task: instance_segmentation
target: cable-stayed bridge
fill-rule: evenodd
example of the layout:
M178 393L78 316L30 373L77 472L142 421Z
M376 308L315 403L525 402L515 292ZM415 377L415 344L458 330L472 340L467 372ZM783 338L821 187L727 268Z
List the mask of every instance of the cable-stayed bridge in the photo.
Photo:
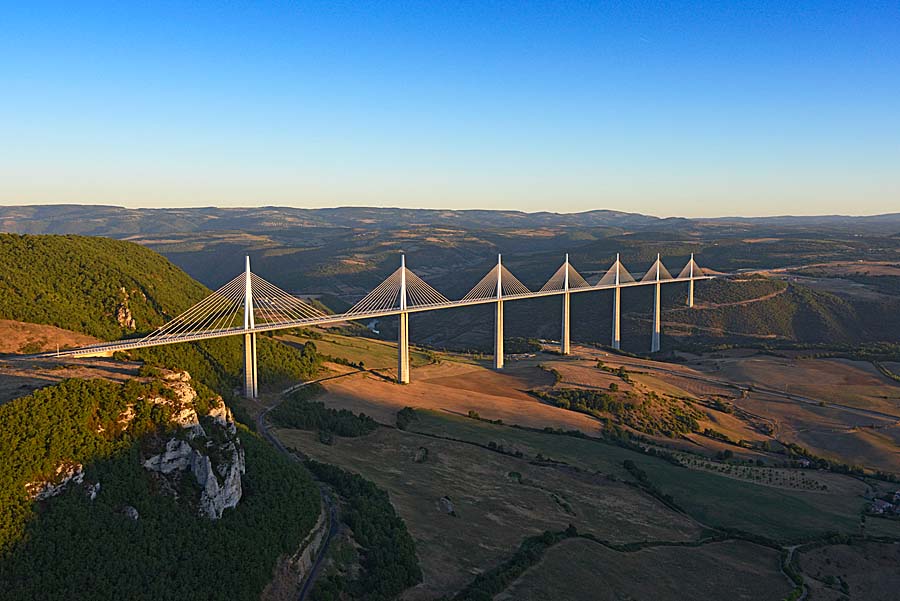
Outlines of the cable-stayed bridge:
M695 281L710 279L695 261L693 255L677 276L672 276L659 256L639 280L624 267L617 254L615 262L595 284L591 284L575 270L566 254L564 262L539 290L533 292L511 273L498 255L497 263L468 293L458 300L450 300L409 269L403 255L398 269L343 314L327 314L307 302L284 291L252 272L248 256L244 272L190 308L147 336L63 350L45 356L85 357L109 354L119 351L238 335L244 336L245 359L244 394L254 399L258 393L256 333L393 316L399 316L398 341L398 383L409 383L409 314L414 313L486 304L495 305L494 367L501 370L504 364L503 335L503 312L505 302L553 296L562 297L562 315L560 349L562 354L570 354L570 298L572 294L609 290L613 292L611 346L620 349L621 289L640 286L654 286L654 301L651 352L660 351L660 306L661 284L688 283L687 305L693 307Z

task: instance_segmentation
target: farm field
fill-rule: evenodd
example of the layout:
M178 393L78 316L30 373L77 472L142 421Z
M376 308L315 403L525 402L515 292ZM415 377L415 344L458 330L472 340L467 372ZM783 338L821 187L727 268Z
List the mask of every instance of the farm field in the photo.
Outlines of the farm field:
M432 412L421 412L420 418L409 427L418 431L486 444L492 440L528 454L540 452L545 456L585 468L612 474L625 479L633 479L622 467L624 460L629 459L648 474L650 481L664 492L672 495L676 503L704 525L739 529L777 540L786 541L817 536L829 531L858 534L860 511L864 503L865 484L850 477L822 472L809 475L829 488L825 491L810 491L781 488L676 466L656 458L601 442L528 431ZM900 523L881 521L867 525L867 531L872 533L873 526L886 535L900 536Z
M896 599L897 592L900 588L900 572L896 569L900 560L900 545L894 543L856 542L851 545L832 545L803 551L798 554L799 565L811 590L811 598L826 601L839 601L847 598L842 589L846 584L846 591L851 599L889 600Z
M597 420L586 415L560 409L546 404L527 392L534 387L553 384L551 375L535 366L533 362L520 362L499 373L476 364L441 361L441 364L431 364L413 370L411 384L402 386L373 375L363 373L322 383L326 392L323 398L330 406L365 413L384 424L393 424L396 412L407 406L456 412L465 415L469 410L476 411L483 417L542 428L547 426L596 433L600 426Z
M364 337L346 336L329 332L324 332L321 339L312 339L292 334L282 334L277 336L278 339L291 344L303 344L310 341L315 344L318 352L336 358L348 359L356 362L363 361L367 369L388 369L397 370L397 354L396 345L382 341ZM425 365L431 362L429 355L423 352L410 348L410 364L414 367Z
M821 456L832 458L841 462L894 472L900 471L900 383L883 376L870 363L835 359L787 359L760 354L756 351L741 349L702 356L690 356L687 364L662 363L628 357L619 357L588 348L577 348L580 354L600 357L611 367L624 366L637 374L632 377L637 381L647 383L652 379L672 383L695 397L723 399L773 427L773 436L779 440L798 444ZM746 422L721 413L707 413L716 424L713 428L735 439L762 440L767 437L748 427ZM759 378L755 384L778 390L787 385L789 394L810 395L826 404L798 401L773 393L747 389L753 384L752 378ZM807 382L803 391L789 384L794 380ZM691 440L705 447L715 448L692 434ZM766 370L775 364L772 375Z
M565 599L575 601L619 601L623 599L652 599L656 601L669 601L723 599L781 599L793 588L779 570L779 554L772 549L740 541L712 543L697 547L654 547L630 553L617 552L587 539L567 539L549 549L539 563L529 569L501 594L495 597L495 601L542 601L548 599Z
M736 359L719 359L704 362L710 373L736 383L747 385L755 384L781 391L859 408L878 411L900 417L900 383L885 377L871 363L841 359L800 359L762 355Z
M688 541L698 538L702 528L691 519L673 511L633 487L589 472L529 463L533 457L517 458L467 443L435 439L425 435L380 427L375 433L354 439L337 438L332 446L321 444L314 432L280 429L272 430L285 445L318 460L327 461L363 475L389 492L391 500L415 539L426 580L404 596L410 599L427 599L462 588L479 571L492 567L511 556L523 538L548 530L563 530L569 523L604 540L623 543L650 540ZM427 457L417 462L422 453L427 448ZM456 515L447 514L450 506Z

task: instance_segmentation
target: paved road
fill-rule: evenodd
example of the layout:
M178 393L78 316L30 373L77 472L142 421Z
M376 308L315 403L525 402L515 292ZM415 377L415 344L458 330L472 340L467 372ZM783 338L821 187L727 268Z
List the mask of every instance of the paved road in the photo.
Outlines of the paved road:
M337 505L323 485L319 487L324 505L329 514L329 529L310 571L305 580L299 595L299 601L304 601L311 590L317 577L322 563L330 546L331 541L337 533L339 528ZM297 460L296 456L285 448L281 441L270 432L266 417L268 413L280 405L286 395L293 391L306 386L323 381L359 373L355 371L300 383L282 391L279 401L269 406L259 413L257 417L257 431L261 434L278 450L293 460Z

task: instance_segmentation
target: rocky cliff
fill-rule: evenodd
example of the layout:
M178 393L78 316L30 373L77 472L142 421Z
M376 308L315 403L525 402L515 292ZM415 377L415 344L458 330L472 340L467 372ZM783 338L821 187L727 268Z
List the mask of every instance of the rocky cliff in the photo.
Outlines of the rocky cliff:
M245 471L245 458L231 411L218 396L200 403L197 392L191 383L191 376L185 371L166 371L160 376L163 383L160 393L141 400L160 406L169 415L166 433L145 441L142 465L158 480L160 490L177 497L180 491L195 490L198 513L211 519L219 519L225 509L236 507L242 496L241 478ZM30 497L37 500L44 500L62 493L69 485L80 484L85 485L85 491L91 499L95 498L101 489L100 483L84 483L83 465L65 461L58 466L52 478L27 483L25 487ZM135 417L134 406L129 404L116 421L116 431L127 431ZM183 487L185 478L190 478L196 486ZM203 405L208 411L202 416L197 405Z
M181 480L190 474L200 489L198 508L200 514L212 519L220 518L224 509L235 507L242 497L241 477L245 470L244 452L240 445L233 416L220 397L214 398L206 416L200 416L196 409L197 393L190 384L190 375L186 372L175 372L164 375L169 390L174 391L174 398L159 397L150 400L155 403L168 403L173 410L172 422L179 427L161 446L158 453L148 456L143 462L144 468L157 474L163 484L162 488L176 495Z

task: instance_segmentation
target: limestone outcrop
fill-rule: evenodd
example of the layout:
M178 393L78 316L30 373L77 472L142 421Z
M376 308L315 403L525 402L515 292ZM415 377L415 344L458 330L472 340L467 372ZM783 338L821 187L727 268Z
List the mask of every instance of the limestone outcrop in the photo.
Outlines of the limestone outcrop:
M165 443L160 452L147 457L143 462L144 468L154 472L168 481L165 489L175 492L179 479L190 474L200 488L199 513L211 519L219 519L226 508L236 507L242 496L241 476L245 471L245 459L231 412L219 397L214 400L208 414L201 418L195 409L196 392L190 384L190 376L185 372L174 372L164 376L168 387L175 394L173 399L161 397L148 400L152 402L172 404L172 422L180 428Z
M53 476L48 480L42 480L26 483L25 486L26 491L31 498L40 501L56 496L63 492L69 484L82 484L84 477L83 467L80 463L64 462L57 467Z
M219 396L210 401L208 414L201 416L197 411L198 394L191 384L191 376L185 371L163 373L162 377L166 390L164 394L143 399L155 405L166 405L170 410L170 424L177 428L164 439L157 442L143 459L142 466L160 480L160 489L176 496L182 478L191 477L199 487L198 514L211 519L221 518L223 510L237 506L242 496L242 476L245 472L245 458L232 414ZM83 465L64 460L49 478L27 483L25 487L30 497L36 500L45 500L60 494L71 484L84 485L85 494L92 500L101 492L100 483L85 483ZM134 405L128 405L116 419L116 429L127 430L135 417Z

